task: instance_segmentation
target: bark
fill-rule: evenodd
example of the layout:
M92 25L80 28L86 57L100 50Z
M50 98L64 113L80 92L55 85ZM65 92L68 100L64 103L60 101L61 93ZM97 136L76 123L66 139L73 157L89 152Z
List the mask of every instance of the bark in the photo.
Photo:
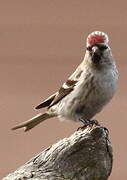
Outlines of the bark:
M54 144L40 153L22 166L13 173L8 175L7 177L3 178L3 180L60 180L107 180L111 172L112 168L112 162L113 162L111 142L110 142L108 133L107 129L103 127L95 124L92 128L88 127L83 130L81 129L77 131L72 135L68 138L61 140L55 144Z

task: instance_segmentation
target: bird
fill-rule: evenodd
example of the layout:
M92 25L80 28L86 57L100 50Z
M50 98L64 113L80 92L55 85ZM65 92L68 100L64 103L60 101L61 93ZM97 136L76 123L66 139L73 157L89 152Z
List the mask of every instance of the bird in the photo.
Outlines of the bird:
M109 45L109 39L107 34L101 31L95 31L90 33L86 39L86 43L85 54L83 61L79 65L74 72L68 79L61 87L57 92L52 95L35 107L36 111L42 108L46 108L45 112L37 114L36 116L24 122L13 127L12 130L15 130L23 127L25 132L33 128L37 125L45 120L50 118L57 117L62 120L68 120L76 122L80 121L87 125L88 122L92 122L92 118L98 113L107 105L114 95L116 91L118 82L118 71L116 65L115 60L112 54L112 51Z

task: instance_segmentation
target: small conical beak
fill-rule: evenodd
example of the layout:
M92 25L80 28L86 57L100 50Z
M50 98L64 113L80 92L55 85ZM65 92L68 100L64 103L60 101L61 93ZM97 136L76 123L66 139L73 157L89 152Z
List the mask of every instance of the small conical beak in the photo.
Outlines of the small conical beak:
M92 49L92 54L95 55L93 54L99 55L100 53L100 51L98 47L96 46L95 45Z
M98 64L101 58L101 52L99 48L95 46L92 48L92 61L96 64L97 62Z

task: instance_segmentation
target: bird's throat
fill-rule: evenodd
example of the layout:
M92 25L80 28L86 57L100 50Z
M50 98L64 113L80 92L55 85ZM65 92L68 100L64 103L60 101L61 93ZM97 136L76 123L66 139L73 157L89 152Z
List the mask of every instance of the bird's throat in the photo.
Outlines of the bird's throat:
M98 64L100 63L101 57L99 54L94 53L92 56L92 62L97 65Z

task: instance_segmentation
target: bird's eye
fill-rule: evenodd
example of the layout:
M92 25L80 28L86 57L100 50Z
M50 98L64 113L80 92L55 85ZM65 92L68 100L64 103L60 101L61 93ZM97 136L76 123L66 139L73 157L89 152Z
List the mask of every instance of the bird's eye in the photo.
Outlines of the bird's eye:
M92 47L90 46L88 46L87 49L88 51L92 51Z
M107 49L109 47L105 45L100 44L102 45L98 44L94 44L93 46L88 46L87 49L88 51L92 52L92 48L95 46L97 46L101 52L102 51L103 51Z

